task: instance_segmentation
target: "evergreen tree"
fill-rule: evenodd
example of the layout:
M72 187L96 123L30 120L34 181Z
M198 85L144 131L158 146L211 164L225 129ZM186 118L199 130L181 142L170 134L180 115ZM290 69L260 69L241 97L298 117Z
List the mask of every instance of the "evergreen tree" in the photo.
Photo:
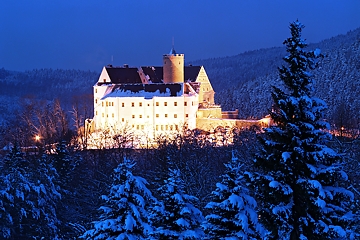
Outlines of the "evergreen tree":
M232 160L229 163L225 164L225 172L222 176L221 182L216 184L216 190L212 192L212 201L207 204L205 208L209 210L209 213L206 217L206 221L203 225L206 233L211 239L258 239L264 236L265 231L258 222L258 216L255 209L257 204L254 198L249 195L249 190L246 186L246 180L241 169L242 166L237 158L233 156Z
M4 158L0 168L0 238L21 239L40 239L43 237L50 239L58 239L58 223L55 207L57 201L61 196L53 183L54 172L44 163L42 158L30 159L25 159L19 149L15 146L10 153Z
M277 87L273 88L272 96L274 103L274 110L270 113L275 125L265 129L265 135L261 140L263 148L261 153L256 156L256 164L260 170L254 177L258 203L260 207L259 213L261 222L271 233L271 239L323 239L346 238L346 234L351 218L351 213L348 209L349 201L353 198L353 194L344 187L347 176L341 169L341 156L324 144L330 135L325 131L329 125L322 120L322 113L327 105L321 100L311 96L313 79L308 71L316 67L316 58L321 56L320 50L310 51L305 51L306 43L301 37L301 32L304 27L298 20L290 24L291 37L284 41L289 55L283 58L287 65L279 68L279 75L285 86L284 90Z
M203 218L201 211L193 205L198 199L185 193L184 188L184 183L180 175L180 171L169 169L168 172L168 178L164 182L163 186L158 189L160 201L156 203L152 210L151 220L155 230L151 235L156 239L199 239L203 236L203 232L201 229L201 225Z
M147 183L146 180L138 176L134 176L132 173L132 169L135 164L126 158L114 171L114 181L109 193L107 196L103 195L102 197L106 204L100 208L103 212L99 221L94 221L94 228L85 232L82 238L99 240L102 239L125 239L129 240L148 239L148 233L152 230L150 225L148 223L148 217L147 207L149 203L153 199L151 192L146 188Z

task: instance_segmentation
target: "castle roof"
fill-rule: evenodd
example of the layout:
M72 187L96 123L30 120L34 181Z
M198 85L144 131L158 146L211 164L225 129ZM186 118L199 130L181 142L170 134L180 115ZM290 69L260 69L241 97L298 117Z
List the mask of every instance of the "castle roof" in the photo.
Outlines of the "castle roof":
M107 93L105 95L102 99L113 97L144 97L150 99L154 97L165 96L170 97L181 96L183 91L183 83L173 83L171 84L127 84L115 85L108 89Z
M140 76L141 73L138 68L125 66L126 67L114 67L109 65L105 67L110 79L113 84L142 84ZM150 83L163 83L163 67L152 67L146 66L141 68L143 73ZM184 82L194 82L197 78L201 68L201 66L184 66Z

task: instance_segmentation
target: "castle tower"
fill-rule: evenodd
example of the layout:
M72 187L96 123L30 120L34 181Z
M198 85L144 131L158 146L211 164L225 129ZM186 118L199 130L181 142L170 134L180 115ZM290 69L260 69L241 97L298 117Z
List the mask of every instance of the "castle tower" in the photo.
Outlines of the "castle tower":
M163 57L163 79L164 83L180 83L184 82L184 54L177 54L174 49L175 48L172 48L169 54L164 54Z

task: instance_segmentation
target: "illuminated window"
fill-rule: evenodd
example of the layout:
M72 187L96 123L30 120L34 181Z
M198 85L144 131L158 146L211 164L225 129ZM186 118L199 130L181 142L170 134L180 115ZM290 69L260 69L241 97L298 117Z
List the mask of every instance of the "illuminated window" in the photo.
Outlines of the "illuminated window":
M102 113L102 117L104 117L104 113Z
M139 107L142 107L142 102L139 102Z
M132 115L132 118L135 118L135 115Z
M165 125L165 129L167 132L168 129L168 125Z
M159 114L156 114L156 118L160 117L159 116Z
M124 105L126 104L122 103L122 107L126 106Z
M141 125L141 130L144 130L144 125Z
M106 108L108 106L108 102L106 102Z
M164 102L164 106L167 106L167 102Z
M135 106L134 102L132 102L131 105L133 108Z
M104 102L102 102L102 107L104 107Z
M187 119L188 115L188 114L186 114L185 116Z
M149 116L146 117L149 118Z
M174 130L173 129L173 125L170 125L170 131Z
M165 114L165 118L169 117L168 116L168 114Z
M187 102L185 100L184 105L185 106L187 106Z
M161 127L161 131L165 130L164 129L162 124Z
M108 119L108 114L106 116Z
M95 89L95 93L97 93L97 89Z
M95 101L96 105L98 101L96 98Z
M174 118L177 118L177 114L174 114Z
M138 126L137 124L136 129L139 130L139 125Z
M106 81L106 79L103 79L104 84Z
M177 102L174 102L174 106L177 106Z
M114 106L114 102L112 102L112 106Z
M124 122L124 118L122 118L122 122Z
M159 102L156 102L156 106L159 106Z
M177 131L179 130L178 125L175 125L176 132Z
M194 102L192 100L192 106L194 106Z
M133 123L132 128L134 128L134 124Z
M158 131L159 127L158 129L158 125L156 125L156 131Z
M98 115L98 111L96 111L96 115Z
M112 117L114 118L114 113L112 113Z
M139 115L139 118L142 118L142 115Z

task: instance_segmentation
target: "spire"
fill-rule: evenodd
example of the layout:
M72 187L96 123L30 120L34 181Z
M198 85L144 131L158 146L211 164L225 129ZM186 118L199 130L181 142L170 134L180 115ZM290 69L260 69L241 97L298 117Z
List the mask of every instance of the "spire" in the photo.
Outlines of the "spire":
M174 36L172 39L172 49L170 50L170 54L171 54L175 55L176 53L176 52L174 48Z

